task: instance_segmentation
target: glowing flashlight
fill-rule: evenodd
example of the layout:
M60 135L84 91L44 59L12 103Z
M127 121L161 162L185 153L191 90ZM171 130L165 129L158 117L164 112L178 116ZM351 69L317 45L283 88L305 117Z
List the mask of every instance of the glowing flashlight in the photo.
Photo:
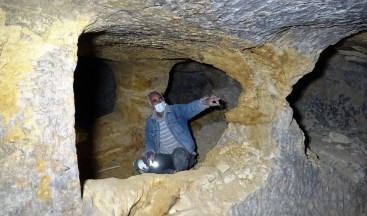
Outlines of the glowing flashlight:
M159 164L157 161L153 161L151 164L151 166L156 168L157 166L158 168Z

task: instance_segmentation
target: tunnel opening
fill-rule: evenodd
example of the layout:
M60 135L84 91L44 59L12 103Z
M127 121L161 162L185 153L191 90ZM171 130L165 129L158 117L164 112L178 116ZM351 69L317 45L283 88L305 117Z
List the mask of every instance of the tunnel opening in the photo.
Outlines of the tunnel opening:
M367 33L363 32L347 38L332 46L329 46L321 55L312 72L304 76L294 87L292 94L287 98L295 112L294 117L300 125L305 134L306 140L306 148L316 153L320 161L338 170L339 172L352 179L356 178L355 176L362 175L367 164L364 158L367 156L367 75Z
M113 71L111 69L102 59L86 57L79 57L74 74L74 82L75 116L76 144L78 159L78 165L81 185L87 179L92 179L96 177L95 166L93 136L93 126L95 122L99 117L112 113L115 105L115 83Z
M224 113L237 106L239 96L242 91L242 87L237 81L230 77L222 71L212 66L191 60L187 60L176 64L170 72L169 81L164 95L169 104L177 104L188 103L194 100L207 96L215 95L221 99L221 106L208 109L201 113L190 121L190 125L191 133L196 143L197 151L197 161L196 168L205 160L206 153L215 147L220 137L227 127L227 121Z
M151 110L146 101L146 97L149 92L155 90L165 92L165 96L169 104L186 103L198 99L206 95L216 95L221 98L221 108L211 108L190 121L191 132L196 143L198 156L197 168L205 158L206 153L214 147L227 127L225 112L237 106L237 101L242 90L241 85L224 72L212 66L181 57L169 59L159 57L153 58L149 56L145 58L142 54L137 57L133 53L144 53L140 48L123 47L120 52L113 51L112 55L102 56L110 47L97 39L107 36L103 33L86 33L79 36L78 49L78 63L75 72L75 80L74 84L76 112L75 116L76 142L81 186L88 179L100 179L113 177L123 179L137 174L132 165L133 161L142 156L144 149L144 130L146 118L151 114ZM151 50L147 49L146 54L150 55ZM163 55L167 55L165 50Z

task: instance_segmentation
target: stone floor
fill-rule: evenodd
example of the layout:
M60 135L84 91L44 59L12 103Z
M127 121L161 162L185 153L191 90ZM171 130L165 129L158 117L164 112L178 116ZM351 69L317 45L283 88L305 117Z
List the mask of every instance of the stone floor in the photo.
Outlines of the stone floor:
M366 142L362 140L367 134L361 134L357 135L352 133L343 133L335 132L327 128L320 125L314 125L313 127L309 128L306 134L306 142L308 142L311 151L318 155L318 161L341 173L356 183L357 181L367 174L367 147Z

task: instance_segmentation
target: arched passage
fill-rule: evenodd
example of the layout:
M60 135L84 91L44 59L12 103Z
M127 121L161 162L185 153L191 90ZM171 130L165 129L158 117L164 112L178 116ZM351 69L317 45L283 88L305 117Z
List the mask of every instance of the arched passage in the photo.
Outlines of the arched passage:
M294 92L287 98L290 102L295 110L295 117L300 124L306 135L306 144L312 151L318 155L320 161L334 168L347 177L354 180L358 175L363 174L363 167L366 167L367 163L365 159L367 155L367 72L367 32L354 35L341 41L335 45L329 47L321 54L320 58L315 67L314 71L302 78L294 87Z
M198 159L198 166L204 160L208 151L215 147L219 139L227 126L227 124L224 113L237 106L237 101L242 89L241 85L235 80L227 75L222 71L212 66L190 60L184 62L178 63L173 67L170 73L169 83L165 92L166 98L171 104L182 103L187 103L199 98L206 96L215 95L221 98L221 106L217 108L212 108L202 113L191 121L190 126L191 124L192 133L197 145Z
M78 52L79 58L78 65L75 75L75 82L74 87L76 104L77 142L79 165L82 182L90 178L99 179L112 177L121 178L127 178L136 174L132 166L133 161L142 155L144 148L144 134L145 120L152 113L146 101L147 93L154 90L165 92L168 103L186 103L206 95L215 94L222 98L222 106L216 109L212 108L203 113L191 121L192 134L197 143L199 156L197 166L204 160L208 151L214 147L227 126L225 113L236 106L238 98L242 90L241 85L222 71L212 66L189 60L185 61L174 59L170 60L144 59L135 59L134 53L139 52L133 49L126 53L120 54L124 58L116 60L98 58L94 48L93 39L102 35L95 33L81 35L79 39L79 48ZM97 75L93 76L93 70L98 70ZM80 127L82 122L86 126ZM149 54L149 48L145 51Z

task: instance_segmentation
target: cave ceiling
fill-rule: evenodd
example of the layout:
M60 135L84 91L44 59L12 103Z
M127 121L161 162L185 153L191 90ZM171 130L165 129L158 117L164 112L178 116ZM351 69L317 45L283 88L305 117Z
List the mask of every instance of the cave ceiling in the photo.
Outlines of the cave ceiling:
M130 47L160 49L169 52L159 58L185 58L187 50L183 50L179 44L191 44L200 50L202 45L204 49L212 44L219 44L223 43L236 48L245 49L269 43L277 44L294 48L301 52L308 53L314 51L318 52L330 45L351 34L356 33L355 26L360 26L361 30L366 28L367 13L364 1L354 2L328 2L322 5L317 1L312 2L272 1L265 2L255 1L248 2L238 1L217 1L213 2L201 1L192 2L176 1L148 1L138 5L131 2L125 2L123 6L130 9L117 9L123 5L111 1L111 3L101 5L97 3L94 10L99 12L97 20L84 31L91 34L86 37L93 41L94 51L99 50L95 53L107 53L100 50L113 47L113 51L122 50ZM350 20L351 25L345 25L345 19ZM109 56L105 54L104 58L110 58ZM299 43L300 37L303 42Z
M363 32L356 35L352 36L351 37L341 41L335 48L337 49L339 54L343 55L344 57L347 61L356 63L361 65L365 67L367 67L367 32Z
M226 43L237 48L244 49L264 44L271 43L294 48L303 53L309 53L315 51L319 53L329 45L337 42L345 37L367 28L367 16L366 1L274 1L270 0L264 1L255 0L249 1L176 1L155 0L139 2L133 1L76 1L65 3L61 1L54 1L40 8L41 2L33 1L20 7L20 3L7 0L0 4L8 13L7 25L29 25L32 30L41 34L45 33L48 25L57 20L65 21L70 19L74 19L81 14L92 14L97 18L84 30L86 42L93 40L93 51L98 55L101 50L113 47L115 51L123 50L129 47L164 49L170 54L160 58L183 58L186 51L182 51L177 44L185 44L190 43L200 49L200 45L205 46L212 44ZM37 13L40 18L32 23L28 20L33 20ZM104 53L104 58L115 58ZM32 13L23 13L28 10ZM302 37L302 43L298 42ZM36 12L33 8L38 8Z

